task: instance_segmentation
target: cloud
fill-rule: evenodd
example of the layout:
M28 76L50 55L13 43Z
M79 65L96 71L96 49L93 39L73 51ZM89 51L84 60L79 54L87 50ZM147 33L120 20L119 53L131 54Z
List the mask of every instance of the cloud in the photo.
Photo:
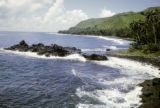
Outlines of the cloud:
M115 15L115 13L109 10L103 9L100 14L99 17L110 17L114 15Z
M68 29L70 27L75 25L82 20L84 20L88 18L88 16L86 13L79 9L70 10L66 10L64 4L64 0L0 0L0 30L12 30L31 31L56 31L64 29Z
M87 13L86 15L82 10L75 10L77 9L70 11L66 11L63 15L57 18L57 22L61 22L61 24L66 25L70 26L68 25L74 25L78 23L79 21L83 20L88 19Z

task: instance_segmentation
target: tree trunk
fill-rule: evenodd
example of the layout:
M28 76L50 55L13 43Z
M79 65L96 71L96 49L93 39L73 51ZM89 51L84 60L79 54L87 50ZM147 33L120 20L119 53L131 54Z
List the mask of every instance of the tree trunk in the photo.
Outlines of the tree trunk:
M153 31L155 44L157 44L157 38L155 28L156 27L152 24Z
M139 33L137 33L138 44L139 44L141 40L140 37Z

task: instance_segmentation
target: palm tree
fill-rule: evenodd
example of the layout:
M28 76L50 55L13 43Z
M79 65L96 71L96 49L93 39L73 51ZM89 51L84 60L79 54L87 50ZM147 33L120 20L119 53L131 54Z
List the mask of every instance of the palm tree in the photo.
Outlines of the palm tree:
M159 24L160 16L159 12L158 12L154 11L156 12L151 12L147 14L147 21L149 24L150 26L151 24L152 31L154 38L154 43L157 44L158 39L157 41L158 35L158 31L159 33L158 28Z

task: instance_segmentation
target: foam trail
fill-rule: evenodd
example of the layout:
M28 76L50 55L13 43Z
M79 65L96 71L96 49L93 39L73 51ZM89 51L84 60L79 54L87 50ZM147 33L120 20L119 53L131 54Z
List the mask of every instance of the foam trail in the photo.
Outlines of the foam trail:
M75 69L72 69L72 74L75 76L77 76Z
M0 50L1 51L8 53L11 53L23 56L31 57L35 58L48 59L57 59L68 60L72 60L86 62L86 59L80 55L78 54L72 54L65 57L53 56L47 57L44 55L38 55L37 53L31 52L27 52L13 51L1 49Z

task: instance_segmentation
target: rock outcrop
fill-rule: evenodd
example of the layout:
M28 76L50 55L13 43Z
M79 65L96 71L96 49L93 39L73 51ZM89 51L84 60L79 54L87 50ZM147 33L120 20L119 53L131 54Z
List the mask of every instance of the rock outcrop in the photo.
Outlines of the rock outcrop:
M143 104L139 107L142 108L159 108L160 106L160 78L156 78L152 80L147 80L141 84L139 84L143 87L142 92L141 99L142 97L142 102Z
M89 60L93 60L102 61L108 60L108 58L106 56L94 54L89 55L85 54L83 54L83 58L84 57Z
M88 60L99 60L97 61L103 60L107 60L107 57L102 55L92 54L91 55L83 54L82 55L81 50L74 47L63 47L56 44L51 44L50 46L46 46L43 44L42 43L34 44L30 46L23 40L19 43L19 44L11 46L12 47L6 48L4 49L8 50L17 51L26 52L28 51L37 53L39 55L45 55L46 57L53 56L58 56L62 57L72 54L80 54Z
M17 51L15 50L25 52L29 51L31 52L35 52L39 55L46 55L47 57L52 56L62 56L60 57L66 56L70 54L79 53L81 52L81 50L74 47L73 48L71 47L65 47L67 48L57 45L58 44L53 44L49 46L46 46L43 44L42 43L34 44L30 46L23 40L19 43L19 44L11 46L12 47L6 48L4 49L9 50Z

